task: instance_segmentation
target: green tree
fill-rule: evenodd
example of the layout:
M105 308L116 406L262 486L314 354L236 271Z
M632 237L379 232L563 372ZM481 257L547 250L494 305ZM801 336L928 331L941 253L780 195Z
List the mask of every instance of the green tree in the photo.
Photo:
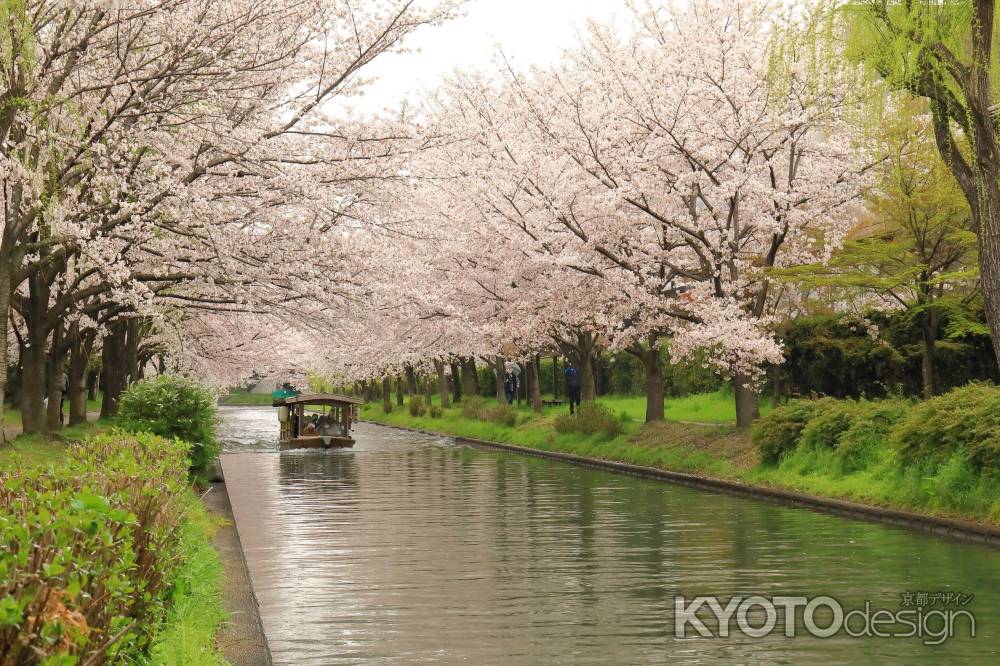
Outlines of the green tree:
M854 55L875 69L891 87L928 100L931 114L931 127L937 148L971 208L973 228L977 235L983 299L994 348L1000 360L1000 163L1000 119L993 101L995 73L992 52L996 31L995 0L852 0L845 5L853 19L851 44Z
M935 346L943 316L947 312L949 321L966 321L969 303L978 295L977 241L972 229L972 212L963 194L926 133L926 105L912 102L900 109L884 130L887 156L881 178L869 203L870 221L864 223L827 264L806 266L783 272L808 286L822 286L851 295L862 295L879 307L902 309L915 321L921 331L923 392L927 398L936 395L939 389L935 367Z

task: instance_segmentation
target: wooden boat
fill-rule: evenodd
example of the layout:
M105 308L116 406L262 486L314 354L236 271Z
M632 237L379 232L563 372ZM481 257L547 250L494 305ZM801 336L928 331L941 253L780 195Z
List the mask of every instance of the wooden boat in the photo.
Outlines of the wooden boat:
M272 405L278 409L280 427L280 450L327 448L349 448L354 446L355 440L350 436L352 424L356 417L357 406L363 404L363 400L347 396L334 394L315 394L275 398ZM323 413L306 413L307 407L320 407Z

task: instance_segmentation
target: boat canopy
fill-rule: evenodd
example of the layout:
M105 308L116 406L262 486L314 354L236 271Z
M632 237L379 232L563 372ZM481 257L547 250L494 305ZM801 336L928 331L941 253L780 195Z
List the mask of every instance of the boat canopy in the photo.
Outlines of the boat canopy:
M349 396L337 394L314 394L310 395L299 395L274 399L273 406L275 407L312 404L313 405L332 405L341 404L360 405L364 404L364 400Z

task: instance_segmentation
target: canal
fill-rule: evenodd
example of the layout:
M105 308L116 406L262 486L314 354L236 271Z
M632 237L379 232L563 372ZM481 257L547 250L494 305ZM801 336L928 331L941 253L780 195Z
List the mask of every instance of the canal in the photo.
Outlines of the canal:
M1000 648L1000 550L938 538L901 529L542 460L467 448L451 440L362 424L356 429L357 446L351 451L277 453L277 419L272 409L223 407L224 472L268 641L277 664L429 663L512 664L565 663L619 664L716 662L861 664L996 661ZM674 637L674 595L752 596L831 596L846 609L915 610L919 600L930 610L966 610L975 617L977 637L971 639L965 614L955 622L958 636L937 646L922 645L928 638L854 638L843 632L824 639L806 635L800 619L792 639L782 634L783 624L766 637L750 638L735 629L729 638ZM927 630L937 632L941 618L927 616ZM749 616L753 625L765 620L758 607Z

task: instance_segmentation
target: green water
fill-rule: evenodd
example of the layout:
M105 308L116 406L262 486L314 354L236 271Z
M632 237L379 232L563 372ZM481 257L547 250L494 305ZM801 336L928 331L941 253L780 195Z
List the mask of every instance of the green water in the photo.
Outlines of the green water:
M277 664L418 663L582 663L605 664L678 663L995 663L1000 649L1000 550L952 541L890 527L551 462L459 447L449 440L360 425L356 449L341 452L275 453L277 421L269 409L225 409L228 452L222 462L268 639ZM677 638L674 625L674 596L832 596L849 611L870 601L873 609L901 610L904 593L974 595L963 608L975 614L977 637L969 638L968 623L958 622L958 636L932 648L917 638L853 638L842 632L826 640L805 635L800 617L794 638L782 635L783 623L767 637L751 638L735 629L729 638ZM958 599L928 609L957 610Z

